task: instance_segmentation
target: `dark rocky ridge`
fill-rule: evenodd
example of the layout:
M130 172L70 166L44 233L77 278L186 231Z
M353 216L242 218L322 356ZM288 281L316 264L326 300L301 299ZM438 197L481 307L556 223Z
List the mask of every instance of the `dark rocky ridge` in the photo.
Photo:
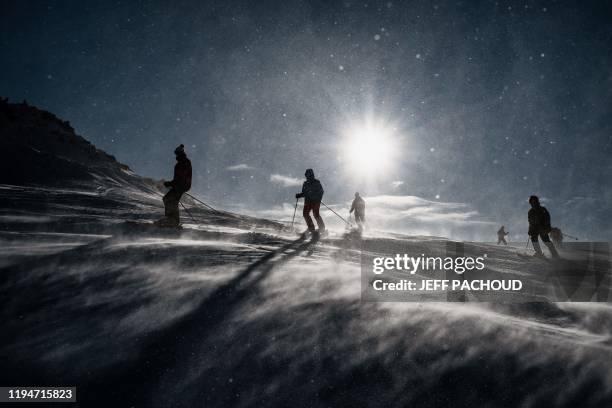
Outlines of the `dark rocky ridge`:
M124 184L148 189L160 187L160 183L137 175L126 165L119 162L111 155L98 148L83 137L77 134L68 121L63 121L50 112L28 105L25 101L21 103L9 103L7 99L0 99L0 184L22 185L73 186L96 188L101 186Z

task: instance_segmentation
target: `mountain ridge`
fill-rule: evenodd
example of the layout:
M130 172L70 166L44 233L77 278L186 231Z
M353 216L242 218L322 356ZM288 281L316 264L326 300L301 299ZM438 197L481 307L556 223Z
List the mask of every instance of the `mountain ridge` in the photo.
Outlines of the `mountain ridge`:
M112 155L99 148L82 136L77 134L69 121L62 120L52 113L30 105L25 101L18 103L10 103L7 98L0 98L0 127L2 131L0 139L0 183L14 185L34 185L75 186L92 189L102 186L126 183L132 186L147 190L152 189L161 191L162 182L138 175L131 170L129 166L120 162Z

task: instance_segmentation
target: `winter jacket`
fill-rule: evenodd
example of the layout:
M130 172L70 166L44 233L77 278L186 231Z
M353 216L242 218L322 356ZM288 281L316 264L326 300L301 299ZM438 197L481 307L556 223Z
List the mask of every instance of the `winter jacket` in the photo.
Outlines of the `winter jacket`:
M185 154L177 156L177 162L174 169L174 177L171 183L172 187L173 187L184 192L190 190L192 181L192 168L191 163Z
M551 226L550 215L546 208L542 206L537 206L530 209L528 213L529 228L528 233L531 236L545 233L549 233L551 230Z
M303 183L302 192L295 197L301 198L301 197L305 198L305 204L314 203L320 203L322 199L324 192L323 188L319 180L314 178L308 179Z

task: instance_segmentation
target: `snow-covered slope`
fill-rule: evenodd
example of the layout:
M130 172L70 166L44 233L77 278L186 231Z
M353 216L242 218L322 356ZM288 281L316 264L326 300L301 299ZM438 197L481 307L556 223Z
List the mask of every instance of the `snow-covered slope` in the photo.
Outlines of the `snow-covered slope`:
M41 149L36 140L26 146L66 160L101 182L93 186L88 178L9 180L0 184L0 313L3 324L0 333L1 385L76 385L79 406L231 407L236 406L610 406L612 401L612 308L607 304L558 304L547 302L523 304L391 303L361 303L359 248L367 243L339 231L313 245L278 223L234 214L213 212L192 203L189 207L194 220L183 214L184 230L159 230L141 223L159 217L163 211L155 184L123 170L118 163L102 154L92 167L58 147ZM528 261L515 256L517 249L474 244L478 251L489 253L491 267L507 276L537 272ZM369 243L400 245L408 251L441 245L442 239L395 236L388 238L366 237Z

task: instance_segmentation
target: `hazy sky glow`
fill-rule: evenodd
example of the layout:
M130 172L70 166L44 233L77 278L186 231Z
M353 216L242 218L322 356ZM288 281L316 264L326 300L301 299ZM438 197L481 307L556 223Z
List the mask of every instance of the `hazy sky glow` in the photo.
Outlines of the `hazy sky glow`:
M184 142L195 167L194 191L221 205L240 203L258 211L293 202L296 182L312 166L326 189L326 202L346 202L357 189L367 196L401 195L421 197L427 201L464 203L477 211L482 220L507 225L509 232L524 235L528 195L539 194L553 215L553 223L572 234L592 239L609 239L612 231L611 145L612 131L612 11L607 2L398 2L394 1L242 2L164 1L86 2L3 1L0 7L0 94L14 101L25 100L70 121L79 133L141 174L158 178L171 176L174 146ZM354 146L346 141L345 130L369 120L391 129L393 142L370 150L389 156L388 162L376 156L369 164L359 149L358 160L376 168L347 165L347 155L355 158Z

